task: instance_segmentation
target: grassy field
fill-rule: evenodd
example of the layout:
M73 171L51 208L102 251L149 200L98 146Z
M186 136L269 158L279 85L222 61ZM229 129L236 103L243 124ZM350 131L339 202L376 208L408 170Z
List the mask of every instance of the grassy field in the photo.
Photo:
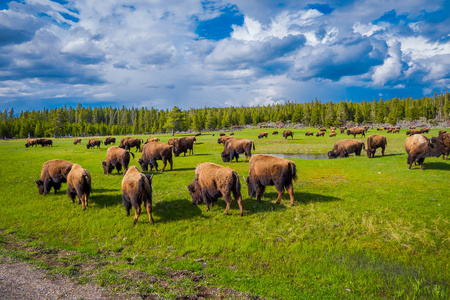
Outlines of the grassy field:
M274 187L267 188L261 203L249 197L242 175L248 176L248 163L234 163L230 165L241 176L244 216L240 218L237 203L233 201L229 215L222 215L226 204L221 198L208 213L203 206L194 206L186 188L193 178L196 165L202 162L213 162L223 165L220 154L224 146L217 144L218 135L205 134L199 137L192 156L174 158L174 169L153 176L153 216L155 223L150 225L144 210L136 225L132 226L132 216L126 217L121 201L121 175L104 176L101 161L105 159L106 148L86 150L86 137L80 145L74 146L71 139L54 139L54 147L24 148L25 140L0 141L1 228L3 233L33 239L28 242L29 246L43 245L54 248L79 251L85 255L106 257L118 263L105 265L89 279L104 285L120 282L122 274L129 269L157 275L173 270L186 270L200 276L202 285L231 289L256 296L284 299L389 298L403 299L424 298L449 299L450 292L450 162L437 158L426 158L423 172L417 166L408 171L404 147L405 129L398 134L384 134L389 142L384 158L378 150L375 158L369 160L365 154L344 159L291 159L297 164L298 178L294 185L295 205L291 207L287 193L279 206L274 203L277 194ZM93 190L87 210L82 212L80 205L72 204L65 193L67 184L55 195L40 196L33 179L39 179L42 163L55 158L77 162L91 173ZM259 128L235 132L235 136L255 140L256 153L326 154L337 140L349 137L340 134L336 137L304 137L307 129L294 129L294 140L271 135L267 139L257 140ZM180 293L188 294L196 287L193 281L185 279L171 282L175 289L156 284L141 286L142 291L159 293L171 299ZM136 166L141 154L137 153L131 164ZM433 129L426 136L437 136L438 129ZM163 143L172 136L160 135ZM380 133L370 129L368 135Z

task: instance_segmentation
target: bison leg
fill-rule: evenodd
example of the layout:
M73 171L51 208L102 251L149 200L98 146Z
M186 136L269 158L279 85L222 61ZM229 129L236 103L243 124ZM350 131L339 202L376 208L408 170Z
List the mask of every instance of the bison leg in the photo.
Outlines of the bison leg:
M278 191L278 196L276 202L276 204L280 204L282 198L284 194L284 189L280 191Z
M265 186L261 185L258 181L258 183L255 183L256 197L258 202L261 202L261 198L265 190Z
M58 190L61 188L61 182L56 182L58 183L53 183L54 193L56 195Z
M170 166L170 170L173 170L173 161L171 157L168 159Z
M232 199L229 192L224 194L223 195L224 199L226 203L226 208L223 214L226 215L228 214L229 210L231 205Z
M140 215L141 211L141 207L140 205L138 206L134 206L135 211L135 215L133 219L133 224L135 225L137 223L139 215Z
M419 158L418 161L418 163L420 167L421 171L423 171L423 163L425 159L426 158Z
M152 206L150 202L149 201L145 201L145 205L147 213L149 217L149 223L154 223L154 221L152 217Z
M74 190L70 187L68 187L67 192L68 197L71 199L71 200L73 204L75 199L76 193L74 193Z
M77 187L76 190L77 195L78 199L78 204L82 204L83 198L84 200L84 195L83 191L81 187ZM83 210L85 209L84 206L84 202L83 205Z
M233 191L233 195L239 206L240 212L240 216L243 216L242 199L241 195L239 190L235 189Z
M129 216L130 215L131 203L125 194L122 194L122 203L126 210L126 216Z
M122 164L121 163L117 163L116 168L119 175L120 173L120 172L122 168Z
M286 188L290 196L290 205L294 205L294 197L293 190L293 186L292 184L286 187Z
M163 158L162 160L163 164L163 167L162 167L161 171L162 173L165 169L167 165L167 158Z

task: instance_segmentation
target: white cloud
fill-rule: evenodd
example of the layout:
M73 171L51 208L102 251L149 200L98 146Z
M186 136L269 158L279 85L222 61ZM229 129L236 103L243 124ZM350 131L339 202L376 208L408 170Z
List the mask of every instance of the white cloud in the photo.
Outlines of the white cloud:
M383 65L376 67L374 72L372 76L373 84L377 86L383 86L387 81L397 79L401 74L402 69L401 56L400 43L391 41L393 42L389 42L389 48L388 52L389 56L385 59Z

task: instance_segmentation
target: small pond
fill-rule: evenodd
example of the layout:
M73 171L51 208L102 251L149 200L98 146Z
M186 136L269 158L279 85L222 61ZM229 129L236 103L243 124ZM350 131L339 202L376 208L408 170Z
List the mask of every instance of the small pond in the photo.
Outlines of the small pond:
M301 159L328 159L328 158L327 154L314 154L296 153L285 153L283 154L267 154L273 156L288 159L296 158Z

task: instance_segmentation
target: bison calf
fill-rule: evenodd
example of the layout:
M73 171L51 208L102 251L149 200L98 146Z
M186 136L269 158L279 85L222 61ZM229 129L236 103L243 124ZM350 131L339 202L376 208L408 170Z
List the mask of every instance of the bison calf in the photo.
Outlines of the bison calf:
M71 170L68 175L67 180L68 185L67 192L68 197L72 200L73 204L76 195L78 198L78 204L82 204L82 210L85 210L88 205L88 199L90 195L91 191L91 177L90 173L79 165L78 164L74 164Z
M81 138L75 138L73 144L76 145L79 143L80 145L81 143Z
M251 157L249 163L249 177L245 179L248 186L248 194L251 198L256 196L257 201L261 201L261 197L265 190L266 185L267 186L275 185L278 192L276 203L280 204L281 199L284 194L285 189L287 190L290 196L290 204L294 205L293 182L296 178L296 166L294 162L289 160L268 155L257 154Z
M188 187L193 203L197 205L205 201L207 212L210 208L219 197L224 197L226 204L226 208L223 214L228 214L232 202L231 193L233 193L235 199L238 203L240 210L240 215L243 216L243 211L241 197L241 187L239 178L236 172L228 167L223 167L213 163L203 163L197 165L195 172L195 179L190 183Z
M41 177L37 180L35 182L41 195L45 195L50 191L53 186L55 195L60 188L61 188L61 184L67 182L67 177L71 169L74 164L69 161L60 160L56 159L57 160L51 160L44 163L41 172Z
M122 181L122 202L126 210L126 215L129 216L131 207L133 207L135 211L135 215L133 219L133 224L136 224L139 216L141 212L141 204L144 203L147 213L149 217L149 222L153 223L154 221L152 217L152 189L151 184L153 175L144 174L139 171L135 166L131 166L128 170Z

